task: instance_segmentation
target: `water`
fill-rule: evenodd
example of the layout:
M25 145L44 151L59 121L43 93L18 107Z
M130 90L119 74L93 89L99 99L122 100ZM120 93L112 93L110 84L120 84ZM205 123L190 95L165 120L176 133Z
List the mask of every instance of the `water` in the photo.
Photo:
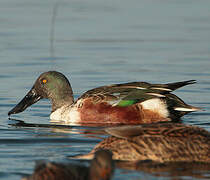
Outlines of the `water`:
M26 93L31 87L37 77L44 71L55 70L62 72L68 77L72 85L76 98L88 89L107 84L131 81L143 81L164 83L183 80L196 79L198 83L176 91L177 95L184 99L187 103L204 108L203 112L189 114L183 118L183 122L187 124L198 125L210 131L210 98L209 94L210 88L210 38L209 34L210 28L210 1L180 0L169 1L161 0L138 0L130 1L92 0L46 1L18 0L1 0L0 5L0 80L1 84L0 93L0 129L1 133L0 142L0 178L14 180L32 172L36 160L45 159L59 161L68 161L67 156L88 153L100 140L97 136L83 135L82 127L64 128L29 127L18 126L18 122L8 119L7 113ZM175 169L157 173L146 170L137 171L117 169L114 179L170 179L177 178L181 179L202 178L210 175L209 170L199 171L203 177L192 176L197 173L192 170L187 174L182 174L180 170ZM28 123L43 124L49 124L50 106L48 100L42 100L24 112L12 117ZM54 36L53 49L49 48L52 41L51 28L54 22ZM53 22L53 8L58 10Z

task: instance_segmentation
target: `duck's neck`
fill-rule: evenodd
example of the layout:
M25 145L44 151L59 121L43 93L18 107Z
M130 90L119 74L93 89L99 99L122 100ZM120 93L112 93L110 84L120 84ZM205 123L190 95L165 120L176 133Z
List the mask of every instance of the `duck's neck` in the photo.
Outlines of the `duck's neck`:
M60 108L64 106L70 106L74 103L74 99L72 94L69 94L64 97L55 98L51 99L52 107L52 112L53 112Z

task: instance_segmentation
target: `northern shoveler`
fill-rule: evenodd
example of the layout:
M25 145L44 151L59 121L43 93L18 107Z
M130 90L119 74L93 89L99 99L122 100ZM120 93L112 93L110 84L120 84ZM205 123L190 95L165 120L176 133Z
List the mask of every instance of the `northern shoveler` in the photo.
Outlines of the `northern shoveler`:
M121 84L116 84L100 87L90 90L85 93L74 102L73 93L71 86L67 78L61 73L54 71L50 71L44 73L39 76L32 88L28 93L8 114L9 115L19 113L25 110L29 106L44 98L50 99L52 106L52 111L50 117L51 120L55 120L64 121L70 124L131 124L149 123L154 122L176 120L187 113L200 110L199 108L188 105L175 95L171 93L173 91L183 86L197 82L194 80L164 84L152 84L145 82L133 82Z
M94 158L91 162L90 168L89 168L85 166L72 164L66 164L51 162L45 163L47 162L43 162L36 165L34 173L30 176L29 177L25 177L21 180L75 180L109 180L112 178L114 171L114 162L112 159L112 154L110 151L106 150L100 150L95 153L95 157Z
M107 128L106 127L105 131L112 136L106 138L94 147L94 148L89 154L76 156L73 158L80 159L92 159L93 153L99 149L105 149L110 150L113 154L113 159L116 160L128 161L133 163L141 161L149 160L160 163L175 162L199 162L210 163L210 132L198 127L194 126L185 125L180 123L151 123L153 124L131 125L127 125L115 127Z

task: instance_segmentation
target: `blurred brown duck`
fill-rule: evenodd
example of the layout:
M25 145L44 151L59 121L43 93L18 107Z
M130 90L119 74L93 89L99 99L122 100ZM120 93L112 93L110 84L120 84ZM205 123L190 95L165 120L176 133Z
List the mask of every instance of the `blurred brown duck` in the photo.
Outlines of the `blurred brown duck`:
M99 150L95 152L95 156L93 160L91 162L90 168L86 167L87 166L82 166L70 164L66 164L51 162L45 163L47 162L43 162L36 165L34 173L31 176L23 178L22 180L110 180L114 172L114 162L112 159L112 154L110 151L106 150Z
M114 127L110 128L106 128L105 131L112 136L106 138L95 147L89 154L77 156L75 158L89 159L93 157L94 152L99 149L106 149L110 150L113 154L113 159L118 160L137 162L144 160L150 160L161 163L168 162L205 162L210 163L210 132L198 127L186 125L178 123L155 123L153 124L146 124L142 125Z

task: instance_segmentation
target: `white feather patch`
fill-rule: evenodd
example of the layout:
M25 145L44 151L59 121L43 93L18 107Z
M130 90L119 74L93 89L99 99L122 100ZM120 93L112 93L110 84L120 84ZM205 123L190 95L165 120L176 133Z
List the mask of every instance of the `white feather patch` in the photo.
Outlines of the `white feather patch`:
M195 111L199 109L191 108L177 107L176 107L173 109L177 111L190 112Z
M150 99L143 102L141 104L144 110L145 109L146 109L157 112L162 116L164 117L168 117L169 115L169 113L167 109L167 105L164 102L157 98L152 98L154 99Z
M78 109L77 106L64 106L51 113L50 118L51 120L56 121L54 120L59 121L63 121L70 124L77 124L80 120L80 115L78 111L76 110Z
M139 89L143 89L141 90L145 89L147 89L139 86L138 86L134 88Z
M167 88L155 87L150 88L152 89L165 91L167 91L171 92L172 90Z
M122 99L117 99L119 100L108 101L108 105L109 104L113 106L117 106L118 104Z
M156 93L147 93L145 94L152 95L158 97L165 97L165 95L163 95Z
M120 93L113 93L110 95L116 96L120 96L122 94Z

